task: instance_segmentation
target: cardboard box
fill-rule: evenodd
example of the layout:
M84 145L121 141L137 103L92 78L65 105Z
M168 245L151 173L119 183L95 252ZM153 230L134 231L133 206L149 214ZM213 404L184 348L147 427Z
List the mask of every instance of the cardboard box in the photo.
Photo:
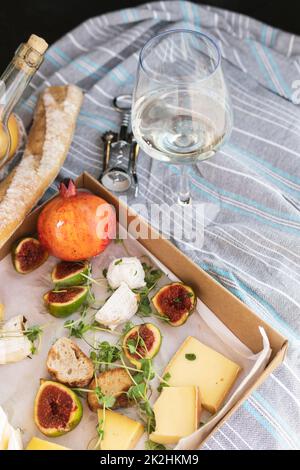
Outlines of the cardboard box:
M255 353L259 352L262 348L262 338L258 330L258 326L263 326L268 336L272 350L272 354L267 366L261 375L224 417L202 443L203 444L237 409L247 398L268 376L284 359L288 345L287 340L262 320L245 305L187 257L170 242L159 235L156 230L150 227L145 220L139 217L86 172L76 180L77 187L86 189L103 198L115 207L118 215L120 210L124 211L127 215L128 226L135 219L141 228L141 232L150 234L148 238L137 240L155 256L182 281L194 288L197 295L232 332ZM14 241L21 237L35 232L37 219L42 207L42 205L29 215L8 241L4 244L0 251L0 261L10 252L11 245Z

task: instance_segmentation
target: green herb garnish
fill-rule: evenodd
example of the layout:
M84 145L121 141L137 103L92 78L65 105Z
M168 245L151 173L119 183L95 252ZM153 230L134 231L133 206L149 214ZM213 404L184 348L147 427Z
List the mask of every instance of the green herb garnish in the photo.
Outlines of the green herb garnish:
M122 330L122 336L124 336L135 326L132 322L128 321L129 322L126 322Z
M145 273L145 279L146 285L149 291L154 288L160 278L162 277L163 273L161 270L153 268L145 263L142 263L143 268Z
M151 316L152 312L150 301L147 295L140 295L140 300L137 313L140 317L147 317Z
M130 339L126 342L126 346L130 353L131 354L136 354L138 345L136 341L134 339Z
M94 392L96 395L98 402L102 407L104 406L107 408L111 408L115 405L116 399L114 396L106 395L102 392L100 387L98 385L94 390Z
M153 442L150 439L145 442L145 449L148 450L166 450L166 447L164 445Z
M190 361L192 361L196 360L196 355L192 353L187 353L189 354L185 354L185 358Z
M98 343L98 344L90 354L90 358L95 363L93 364L98 365L99 370L107 370L110 364L120 360L121 354L121 349L116 345L112 345L106 341Z
M36 325L26 329L24 332L24 334L28 339L31 343L31 353L34 354L38 351L39 346L41 338L43 331L41 327ZM35 345L35 342L38 341L38 346Z
M157 389L158 392L161 392L164 387L168 387L170 386L169 383L168 383L171 377L171 374L169 373L167 373L163 375L162 380L158 388Z

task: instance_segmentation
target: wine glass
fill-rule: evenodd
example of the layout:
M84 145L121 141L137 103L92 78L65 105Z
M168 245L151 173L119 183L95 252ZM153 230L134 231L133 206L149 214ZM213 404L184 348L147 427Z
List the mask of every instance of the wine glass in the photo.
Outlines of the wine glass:
M213 39L202 33L186 29L176 29L163 32L148 41L141 50L132 107L132 129L138 143L143 151L155 159L179 166L180 179L176 185L179 189L178 202L183 205L189 204L191 200L188 172L188 165L212 157L230 134L232 129L232 114L230 100L221 67L221 55L218 47Z

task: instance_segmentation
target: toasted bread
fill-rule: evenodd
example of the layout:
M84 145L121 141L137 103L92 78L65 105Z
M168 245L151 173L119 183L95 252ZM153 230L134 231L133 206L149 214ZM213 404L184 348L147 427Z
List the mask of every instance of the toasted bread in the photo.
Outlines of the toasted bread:
M117 399L112 409L120 408L124 408L130 406L130 402L126 394L128 390L133 384L131 379L126 370L120 367L114 369L103 372L98 375L97 378L92 381L89 387L90 389L94 389L98 386L101 390L104 395L113 396ZM92 392L89 392L87 398L88 404L91 410L95 412L102 407L99 403L96 394Z
M47 367L50 374L57 381L71 387L84 387L88 385L92 379L94 372L93 362L88 358L74 342L66 337L63 337L58 339L48 352L47 363Z

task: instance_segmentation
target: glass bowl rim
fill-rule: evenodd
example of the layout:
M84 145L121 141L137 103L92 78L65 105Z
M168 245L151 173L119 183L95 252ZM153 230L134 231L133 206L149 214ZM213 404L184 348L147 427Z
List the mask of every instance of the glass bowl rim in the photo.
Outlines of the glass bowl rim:
M221 63L221 53L220 49L215 40L209 35L195 30L183 28L176 28L174 29L170 29L159 33L147 40L143 46L139 54L139 65L146 75L150 77L151 73L145 68L143 59L143 55L145 51L154 40L161 37L176 33L187 33L194 34L201 37L206 39L212 45L215 50L217 55L217 59L213 70L205 77L194 80L195 82L204 81L213 76L219 68ZM152 76L151 79L161 83L164 81ZM179 80L177 81L172 81L172 83L183 83Z

